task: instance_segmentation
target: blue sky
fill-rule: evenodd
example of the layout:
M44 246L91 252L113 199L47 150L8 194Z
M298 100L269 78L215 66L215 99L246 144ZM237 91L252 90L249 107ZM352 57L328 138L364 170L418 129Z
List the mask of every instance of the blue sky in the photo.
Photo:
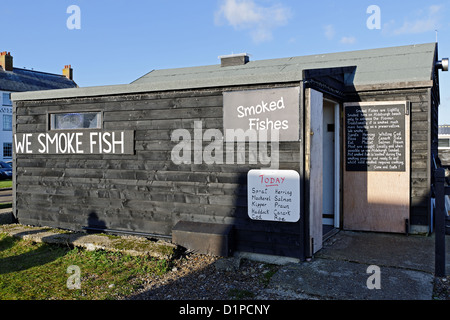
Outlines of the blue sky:
M61 74L63 66L70 63L74 69L74 78L80 87L129 83L153 69L158 69L218 64L220 55L245 52L251 54L251 59L256 60L294 56L434 42L438 33L440 58L450 57L450 0L416 1L354 0L350 1L250 0L169 0L165 1L141 0L45 0L33 1L18 0L10 1L0 0L0 51L9 51L14 57L14 66ZM450 123L450 72L441 74L441 101L440 124ZM369 29L366 22L373 15L366 10L372 5L376 5L380 10L380 29ZM73 16L76 12L67 9L72 5L79 6L79 16ZM71 29L66 25L79 21L80 29Z

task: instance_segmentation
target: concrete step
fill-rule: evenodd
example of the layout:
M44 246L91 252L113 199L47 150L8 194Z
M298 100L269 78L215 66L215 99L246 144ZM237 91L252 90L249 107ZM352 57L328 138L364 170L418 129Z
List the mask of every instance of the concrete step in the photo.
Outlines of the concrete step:
M55 229L47 227L34 227L17 224L9 224L7 225L0 225L0 232L5 233L13 237L28 240L39 243L40 242L52 244L67 245L71 245L77 247L81 247L91 251L99 250L103 250L116 252L120 252L134 256L148 256L160 259L170 260L175 256L176 252L177 246L169 242L161 241L152 241L142 237L126 236L117 236L113 237L103 234L89 234L77 232L72 232L65 230Z
M5 224L12 224L14 221L13 213L12 212L12 208L3 208L5 209L0 209L0 225Z

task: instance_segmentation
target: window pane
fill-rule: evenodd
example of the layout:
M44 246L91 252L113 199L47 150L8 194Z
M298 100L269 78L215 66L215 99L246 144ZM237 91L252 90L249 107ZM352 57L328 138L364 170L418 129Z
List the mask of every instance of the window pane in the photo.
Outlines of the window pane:
M3 115L3 131L12 131L12 115Z
M439 139L438 142L438 147L441 148L446 148L450 147L450 139Z
M12 143L3 143L3 158L12 158Z
M3 93L3 105L11 106L12 105L12 101L10 99L10 94L8 93Z
M51 130L59 130L82 129L96 129L101 128L101 116L100 112L93 112L89 113L69 113L51 114Z

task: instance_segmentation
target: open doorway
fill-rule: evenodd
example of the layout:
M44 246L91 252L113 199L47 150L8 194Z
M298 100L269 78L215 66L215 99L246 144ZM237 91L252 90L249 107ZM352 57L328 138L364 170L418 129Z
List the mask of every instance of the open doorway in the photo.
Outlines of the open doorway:
M311 255L315 253L322 248L324 236L328 236L340 227L340 174L341 170L340 151L340 108L339 103L326 99L323 93L313 89L309 88L305 92L305 112L306 116L305 125L305 132L306 136L305 145L305 175L308 187L309 231L309 242Z
M323 238L325 239L334 234L340 226L340 153L340 110L339 103L324 98L323 105Z

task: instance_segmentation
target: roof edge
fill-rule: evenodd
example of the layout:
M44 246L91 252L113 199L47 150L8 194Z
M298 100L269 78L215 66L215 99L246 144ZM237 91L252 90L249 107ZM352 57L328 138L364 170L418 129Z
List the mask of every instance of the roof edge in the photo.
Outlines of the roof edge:
M354 87L354 91L362 92L365 91L371 91L390 90L397 89L420 88L428 88L433 87L434 83L432 79L427 81L415 81L401 82L385 83L369 85L357 85Z
M148 93L167 91L174 91L194 89L207 89L212 87L207 85L194 87L186 87L181 84L176 87L168 88L163 86L159 87L155 87L149 84L125 84L123 85L101 86L95 87L60 89L38 91L20 92L12 93L10 98L14 101L46 100L91 97L95 97L113 95ZM428 88L433 86L433 80L428 81L399 82L382 84L368 85L363 85L355 86L352 91L371 91L416 88ZM303 80L291 80L268 82L255 82L251 84L289 83ZM213 87L220 88L243 85L248 85L248 83L242 84L234 82L233 84L226 83L219 85Z
M290 83L298 81L302 81L302 77L301 72L292 72L294 73L280 74L269 81L263 75L260 77L254 77L250 84L247 77L240 79L235 77L231 81L227 79L220 79L213 87L208 80L202 81L192 81L186 80L175 82L141 83L136 83L105 86L85 87L62 89L57 89L38 91L34 91L13 93L11 97L13 101L44 100L89 97L113 95L132 94L157 92L201 89L226 87L248 85L253 85L279 83Z

